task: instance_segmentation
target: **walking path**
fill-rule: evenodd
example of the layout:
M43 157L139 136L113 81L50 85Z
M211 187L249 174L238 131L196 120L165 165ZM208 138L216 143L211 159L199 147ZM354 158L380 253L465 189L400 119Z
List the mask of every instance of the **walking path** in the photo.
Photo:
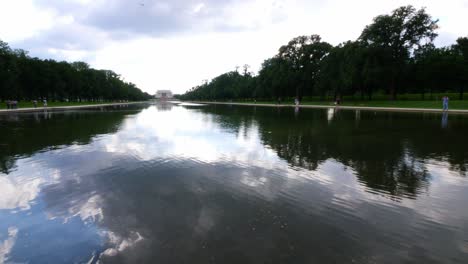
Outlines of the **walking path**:
M292 104L280 104L254 103L215 102L202 101L198 102L192 102L195 103L211 104L224 105L230 105L249 106L272 107L291 107L308 108L327 109L332 108L352 110L384 111L407 112L422 112L441 113L445 112L441 109L421 108L410 108L388 107L375 107L353 106L345 106L339 105L341 106L325 105L302 105L296 106ZM461 110L453 109L446 112L451 113L468 114L468 110Z
M27 112L34 112L48 110L68 110L72 109L89 108L94 108L110 106L126 105L137 104L148 103L146 102L127 102L125 103L110 103L102 104L80 105L64 106L46 107L28 108L6 109L0 109L0 114L10 113Z

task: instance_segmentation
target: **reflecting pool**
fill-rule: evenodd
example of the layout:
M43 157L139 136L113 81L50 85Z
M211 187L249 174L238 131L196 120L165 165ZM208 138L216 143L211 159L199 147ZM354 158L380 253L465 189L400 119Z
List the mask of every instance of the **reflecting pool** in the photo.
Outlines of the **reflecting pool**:
M359 111L348 111L336 109L306 109L184 104L160 104L65 111L0 115L0 263L468 263L468 142L468 115Z

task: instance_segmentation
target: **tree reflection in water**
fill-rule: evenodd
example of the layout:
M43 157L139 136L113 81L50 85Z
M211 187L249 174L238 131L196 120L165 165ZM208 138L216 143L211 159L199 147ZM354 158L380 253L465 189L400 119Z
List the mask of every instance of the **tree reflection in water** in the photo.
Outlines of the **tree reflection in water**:
M331 108L327 110L316 110L302 109L299 116L293 108L274 109L260 108L253 109L246 107L229 108L221 106L215 106L200 109L205 113L218 115L221 124L233 130L254 123L258 126L262 141L276 151L280 157L288 161L291 165L315 171L319 165L329 159L334 159L354 169L357 178L370 188L395 196L406 196L413 197L425 189L430 179L423 161L429 159L448 162L453 170L458 170L461 177L465 177L468 160L468 149L460 146L465 140L465 132L468 127L468 120L462 116L453 115L455 126L450 129L446 126L441 128L440 123L441 114L404 113L390 112L348 111ZM294 110L295 118L291 117Z

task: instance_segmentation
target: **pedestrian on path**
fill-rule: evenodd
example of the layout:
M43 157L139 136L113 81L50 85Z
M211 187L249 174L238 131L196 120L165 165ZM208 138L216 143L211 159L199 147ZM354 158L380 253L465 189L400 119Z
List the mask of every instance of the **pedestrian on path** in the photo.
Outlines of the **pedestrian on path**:
M443 102L443 111L448 111L449 105L449 98L448 96L444 96L442 100Z
M45 98L43 101L43 106L46 107L47 107L47 101Z

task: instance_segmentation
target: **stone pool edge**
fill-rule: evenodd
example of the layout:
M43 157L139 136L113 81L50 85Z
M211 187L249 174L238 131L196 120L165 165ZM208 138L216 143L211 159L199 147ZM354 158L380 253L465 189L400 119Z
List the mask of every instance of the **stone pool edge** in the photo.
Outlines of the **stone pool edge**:
M70 110L84 108L94 108L112 106L127 105L140 104L151 103L148 101L144 101L140 102L130 102L99 104L86 105L64 106L46 107L28 108L6 109L0 109L0 114L16 113L25 112L35 112L47 110Z
M297 106L290 104L275 104L253 103L216 102L204 101L186 101L192 103L204 104L225 105L250 106L271 107L291 107L323 109L328 109L330 108L348 110L354 110L377 111L382 111L405 112L410 112L433 113L444 113L444 112L460 114L468 114L468 110L454 109L449 109L447 112L441 109L425 108L410 108L388 107L376 107L354 106L341 106L319 105L301 105Z

